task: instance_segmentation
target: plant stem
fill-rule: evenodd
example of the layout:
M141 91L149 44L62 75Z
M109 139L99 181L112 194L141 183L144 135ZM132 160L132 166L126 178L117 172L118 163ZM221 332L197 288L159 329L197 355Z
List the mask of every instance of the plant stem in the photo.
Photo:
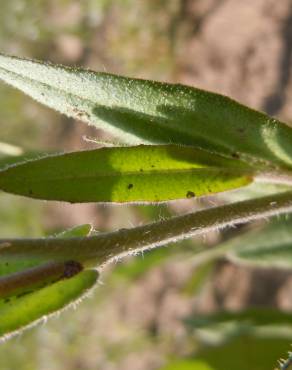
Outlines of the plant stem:
M292 191L211 208L193 213L187 214L129 229L121 229L117 231L108 233L101 233L95 236L84 238L73 238L69 239L55 238L29 239L0 239L0 263L8 258L20 258L24 259L40 257L44 260L76 260L87 266L94 266L103 264L112 260L118 256L137 253L143 250L161 246L173 242L229 226L235 225L287 212L292 211Z

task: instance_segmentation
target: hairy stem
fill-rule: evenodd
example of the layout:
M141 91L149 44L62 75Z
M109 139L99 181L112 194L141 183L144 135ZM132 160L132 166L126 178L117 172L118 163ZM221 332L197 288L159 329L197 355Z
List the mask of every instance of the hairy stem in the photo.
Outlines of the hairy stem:
M259 198L211 208L193 213L187 214L129 229L121 229L117 231L108 233L102 233L96 236L84 238L73 238L69 239L55 238L29 239L0 239L0 263L8 259L21 258L25 259L38 257L44 260L62 260L73 259L89 266L100 265L110 261L116 257L160 246L214 230L255 220L286 212L292 211L292 191Z

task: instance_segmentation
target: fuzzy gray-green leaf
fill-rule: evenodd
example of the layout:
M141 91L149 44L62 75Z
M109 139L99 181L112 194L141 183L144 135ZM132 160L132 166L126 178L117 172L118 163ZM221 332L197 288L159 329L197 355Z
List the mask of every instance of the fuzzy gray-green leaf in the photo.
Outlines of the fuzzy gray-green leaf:
M291 268L292 264L292 235L291 231L292 227L292 219L283 216L279 219L275 219L266 225L256 230L249 232L231 240L224 246L231 251L227 254L231 259L241 263L271 267L278 267Z
M50 64L8 56L0 55L0 79L18 88L38 101L67 115L84 121L106 130L125 142L133 144L148 143L175 143L195 146L232 157L240 157L249 161L262 161L279 166L292 167L292 129L279 121L264 114L248 108L224 96L190 87L137 79Z

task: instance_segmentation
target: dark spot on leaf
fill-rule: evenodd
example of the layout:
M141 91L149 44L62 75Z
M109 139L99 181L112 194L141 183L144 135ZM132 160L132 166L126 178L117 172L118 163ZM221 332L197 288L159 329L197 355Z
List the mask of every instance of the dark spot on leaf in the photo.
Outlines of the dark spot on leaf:
M140 172L143 172L143 170L144 169L140 168Z
M63 276L61 277L65 278L69 278L77 274L81 271L83 270L83 268L81 264L79 262L75 261L69 261L65 262L65 263Z
M239 159L240 157L240 156L237 152L233 152L232 155L233 158Z
M195 197L195 193L191 191L188 191L186 195L187 198L191 198Z
M156 166L152 164L151 167L154 168Z
M238 132L242 134L247 130L244 128L238 128Z
M9 303L10 302L10 298L6 298L5 300L4 298L4 303Z
M30 188L28 192L29 192L29 195L33 195L33 192Z
M127 188L129 189L133 188L133 184L129 184Z

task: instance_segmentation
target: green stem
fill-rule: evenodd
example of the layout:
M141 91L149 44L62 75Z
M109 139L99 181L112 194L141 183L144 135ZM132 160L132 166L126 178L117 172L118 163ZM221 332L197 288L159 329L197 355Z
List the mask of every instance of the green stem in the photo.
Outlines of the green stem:
M292 191L287 192L212 208L168 219L129 229L123 229L113 232L100 234L92 237L67 239L57 238L27 239L0 239L0 261L5 261L5 258L40 258L44 260L76 260L88 266L94 266L103 264L119 256L136 253L148 249L161 246L173 242L222 228L264 218L278 214L292 211Z

